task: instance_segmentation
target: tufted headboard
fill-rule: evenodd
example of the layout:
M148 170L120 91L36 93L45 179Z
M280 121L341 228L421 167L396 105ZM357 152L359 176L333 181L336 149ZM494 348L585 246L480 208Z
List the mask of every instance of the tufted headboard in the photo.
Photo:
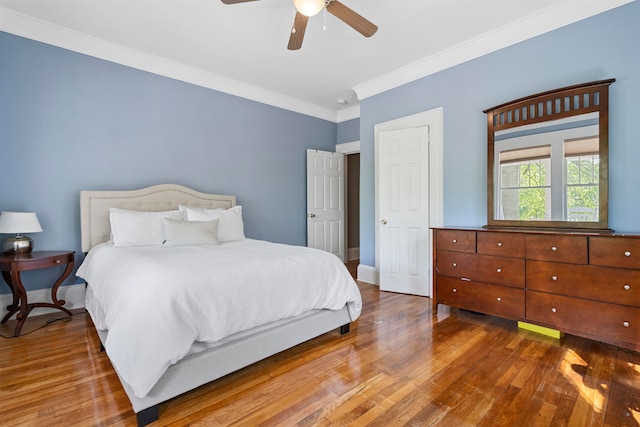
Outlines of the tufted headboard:
M229 208L236 205L236 196L202 193L180 185L170 184L162 184L136 190L110 191L81 191L80 196L81 222L81 241L82 251L86 253L93 247L110 239L110 230L109 207L143 211L163 211L177 209L179 204L207 208Z

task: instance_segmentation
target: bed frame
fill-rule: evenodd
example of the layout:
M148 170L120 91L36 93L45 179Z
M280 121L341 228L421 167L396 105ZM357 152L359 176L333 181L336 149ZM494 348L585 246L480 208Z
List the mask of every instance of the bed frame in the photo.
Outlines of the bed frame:
M349 331L350 317L346 306L339 310L320 310L285 321L275 322L252 331L247 331L228 337L213 348L191 354L169 368L145 398L137 398L128 385L116 371L135 412L140 427L159 419L159 404L193 389L289 348L338 328L343 335ZM136 190L114 191L81 191L81 223L82 251L86 253L95 245L110 240L109 207L146 211L161 211L177 209L178 204L207 208L230 208L236 205L235 196L202 193L179 185L163 184ZM96 330L102 344L106 342L108 331Z

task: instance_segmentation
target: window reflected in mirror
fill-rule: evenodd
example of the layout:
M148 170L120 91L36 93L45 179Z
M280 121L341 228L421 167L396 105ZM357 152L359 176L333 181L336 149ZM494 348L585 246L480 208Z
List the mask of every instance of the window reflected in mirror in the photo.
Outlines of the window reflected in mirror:
M566 221L587 221L592 222L598 220L599 202L599 180L600 160L598 150L598 137L594 137L565 142L565 188L566 200L565 204L567 214Z
M542 158L528 158L524 157L517 160L507 161L501 158L500 163L499 198L499 205L497 211L500 215L498 219L521 220L542 220L551 218L551 192L550 157Z
M591 113L569 118L513 128L495 133L495 163L498 167L494 181L496 185L496 194L495 219L502 220L533 221L572 221L589 222L598 221L599 201L599 158L598 113Z

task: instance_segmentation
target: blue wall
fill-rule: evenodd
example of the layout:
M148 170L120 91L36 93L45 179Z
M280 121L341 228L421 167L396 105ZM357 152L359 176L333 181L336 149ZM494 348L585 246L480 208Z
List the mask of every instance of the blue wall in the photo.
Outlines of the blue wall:
M253 238L306 246L306 148L335 151L337 124L240 98L0 32L0 172L0 210L36 211L45 232L32 235L38 250L74 250L80 254L79 191L85 189L133 189L161 183L179 183L200 191L236 195L243 208L246 236ZM37 283L24 283L29 290L47 286ZM0 286L0 292L8 292L7 286Z
M345 121L338 124L337 131L337 144L341 144L350 142L359 141L360 137L360 119L356 118L351 120Z
M361 118L337 124L328 122L137 70L0 32L0 210L36 210L45 232L33 235L40 250L70 249L80 251L79 218L79 191L83 189L131 189L171 181L203 191L236 194L244 207L246 232L249 237L303 245L306 241L305 148L335 150L335 144L361 140L361 194L360 236L361 264L375 265L374 182L374 124L444 106L444 225L483 226L486 222L486 124L483 109L526 95L563 86L613 77L618 80L611 87L609 225L618 231L639 231L640 175L636 172L640 151L640 129L637 118L640 112L640 59L636 44L640 37L640 2L634 2L361 101ZM27 285L30 290L41 285Z
M637 169L640 158L640 62L640 2L635 2L548 33L361 101L360 137L361 149L360 263L375 266L374 151L374 125L380 123L442 106L444 110L444 225L483 226L486 222L486 118L482 111L487 108L528 95L565 86L614 77L616 81L610 88L609 226L619 232L640 231L640 176Z

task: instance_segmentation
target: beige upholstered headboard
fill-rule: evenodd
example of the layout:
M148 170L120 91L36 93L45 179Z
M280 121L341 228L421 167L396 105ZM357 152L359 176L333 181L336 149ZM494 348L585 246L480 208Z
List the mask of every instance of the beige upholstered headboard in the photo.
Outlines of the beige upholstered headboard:
M111 191L81 191L80 195L81 221L81 241L82 251L86 253L93 247L110 239L110 230L109 207L143 211L161 211L177 209L179 204L207 208L229 208L236 205L236 196L202 193L183 186L172 184L161 184L137 190Z

